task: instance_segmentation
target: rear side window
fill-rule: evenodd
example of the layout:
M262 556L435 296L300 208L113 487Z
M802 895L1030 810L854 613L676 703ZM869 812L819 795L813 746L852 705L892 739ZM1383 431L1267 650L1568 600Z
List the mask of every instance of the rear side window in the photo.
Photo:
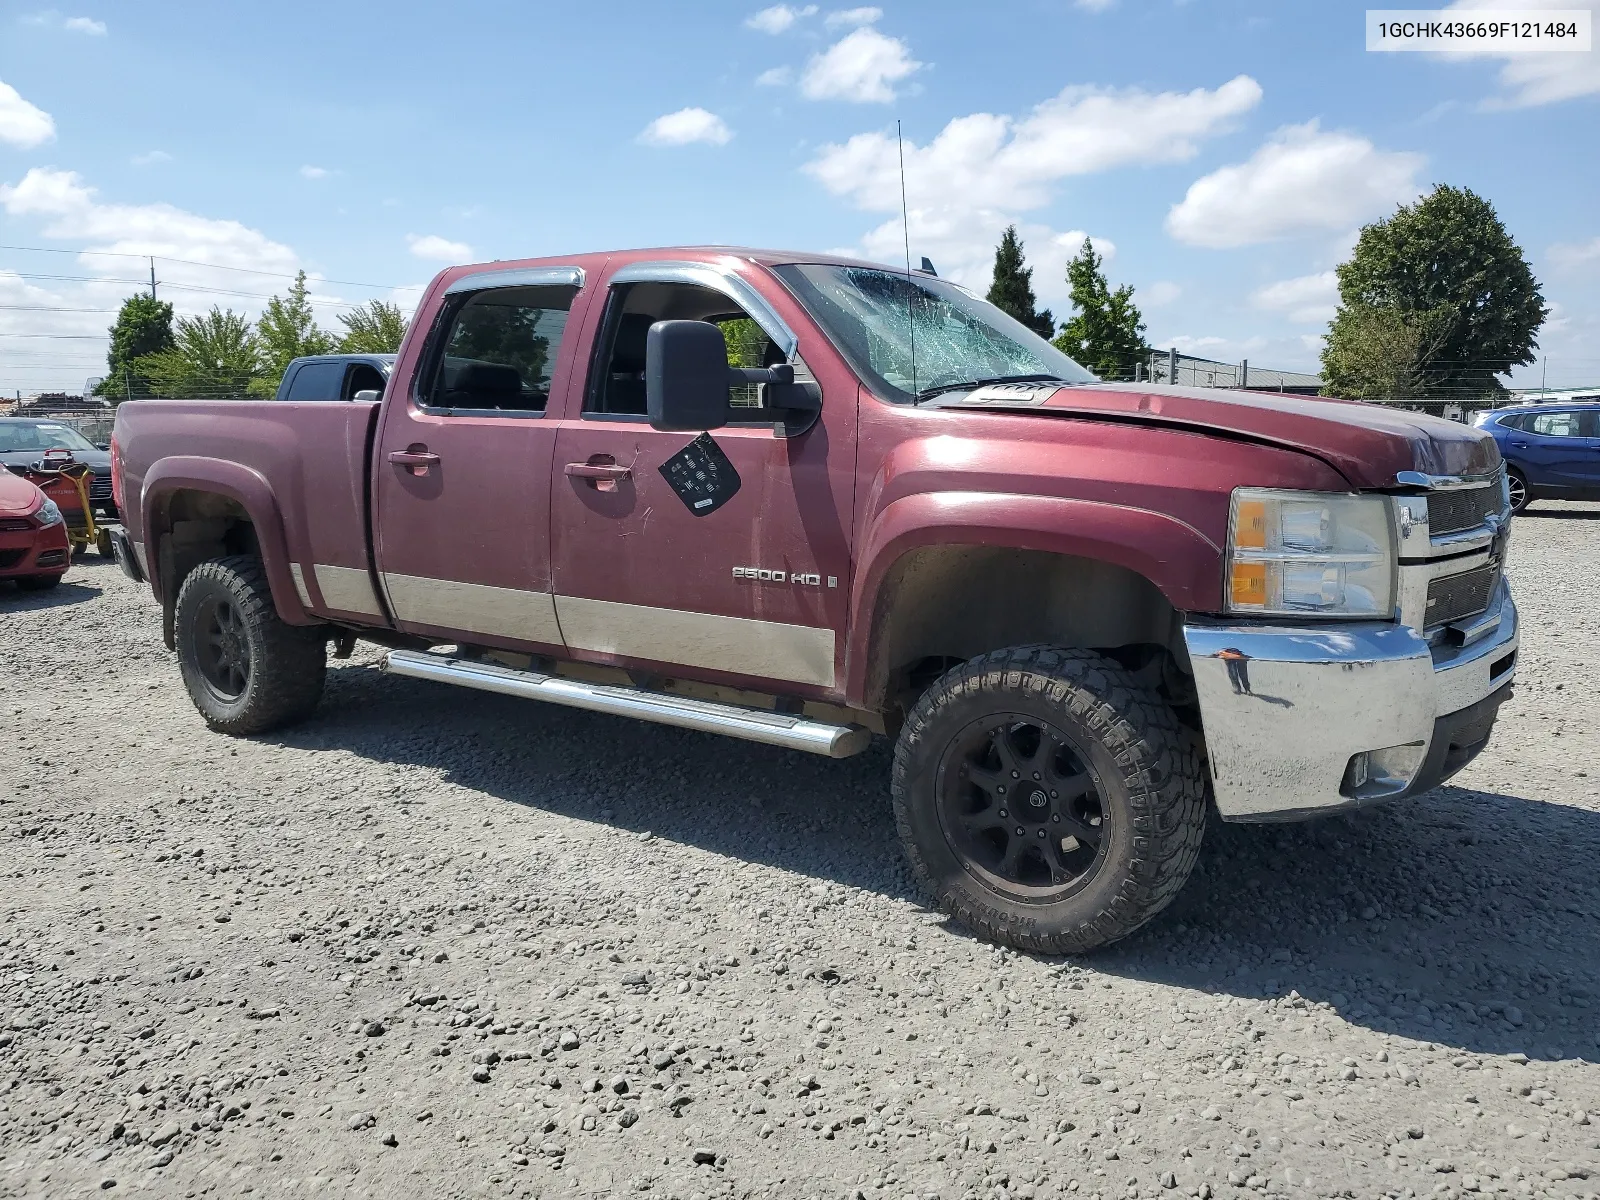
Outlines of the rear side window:
M496 289L471 294L450 312L440 354L436 353L422 401L427 408L448 411L514 411L542 413L547 408L552 378L576 287L531 287Z
M312 362L302 364L291 378L289 390L285 398L289 401L331 401L340 399L340 390L345 370L345 364L341 362Z
M1536 414L1532 419L1529 428L1531 432L1544 436L1561 437L1575 437L1582 436L1580 432L1580 413L1567 411Z

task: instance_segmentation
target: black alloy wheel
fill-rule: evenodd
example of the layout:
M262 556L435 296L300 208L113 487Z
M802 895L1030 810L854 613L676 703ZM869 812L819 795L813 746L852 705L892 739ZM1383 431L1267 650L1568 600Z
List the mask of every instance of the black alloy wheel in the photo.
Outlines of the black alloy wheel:
M1106 852L1111 811L1084 749L1055 724L1019 714L1003 713L973 723L947 747L939 767L939 818L944 834L975 876L987 886L1019 900L1048 903L1075 894L1092 879Z
M242 616L230 597L212 595L205 598L197 611L194 631L196 664L207 687L224 703L236 702L247 690L251 674L251 647Z

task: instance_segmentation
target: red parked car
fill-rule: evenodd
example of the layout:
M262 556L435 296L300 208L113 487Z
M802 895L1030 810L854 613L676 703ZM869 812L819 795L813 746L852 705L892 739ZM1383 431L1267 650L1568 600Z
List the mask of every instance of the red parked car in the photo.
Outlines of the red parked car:
M7 471L0 470L0 580L12 579L24 590L40 590L57 586L70 564L70 553L67 529L60 508L35 485Z

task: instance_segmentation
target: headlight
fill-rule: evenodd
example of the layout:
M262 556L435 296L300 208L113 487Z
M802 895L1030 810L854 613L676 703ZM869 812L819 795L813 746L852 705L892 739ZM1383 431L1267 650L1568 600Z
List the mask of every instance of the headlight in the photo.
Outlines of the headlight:
M1393 613L1396 563L1391 504L1387 497L1242 488L1233 492L1228 552L1227 607L1230 612L1282 615L1319 615L1349 617L1390 617Z
M59 508L54 501L46 497L41 506L34 514L40 522L42 527L52 527L62 523L64 518Z

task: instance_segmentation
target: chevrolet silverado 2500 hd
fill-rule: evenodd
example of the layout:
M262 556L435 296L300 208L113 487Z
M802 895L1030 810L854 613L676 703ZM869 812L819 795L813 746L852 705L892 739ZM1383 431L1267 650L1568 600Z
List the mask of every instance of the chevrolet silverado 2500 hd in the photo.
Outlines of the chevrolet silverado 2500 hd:
M386 647L389 672L846 757L876 735L896 738L891 799L908 858L948 912L995 940L1042 951L1081 951L1128 934L1171 900L1194 865L1209 805L1228 821L1293 820L1417 794L1455 773L1483 747L1516 670L1517 614L1501 573L1509 530L1505 473L1493 440L1462 425L1368 405L1233 391L1102 382L993 306L936 277L821 255L687 247L448 268L428 288L383 393L346 403L145 401L118 408L114 475L127 529L116 547L128 573L149 583L192 700L213 729L246 735L306 717L317 705L328 653L365 638Z

